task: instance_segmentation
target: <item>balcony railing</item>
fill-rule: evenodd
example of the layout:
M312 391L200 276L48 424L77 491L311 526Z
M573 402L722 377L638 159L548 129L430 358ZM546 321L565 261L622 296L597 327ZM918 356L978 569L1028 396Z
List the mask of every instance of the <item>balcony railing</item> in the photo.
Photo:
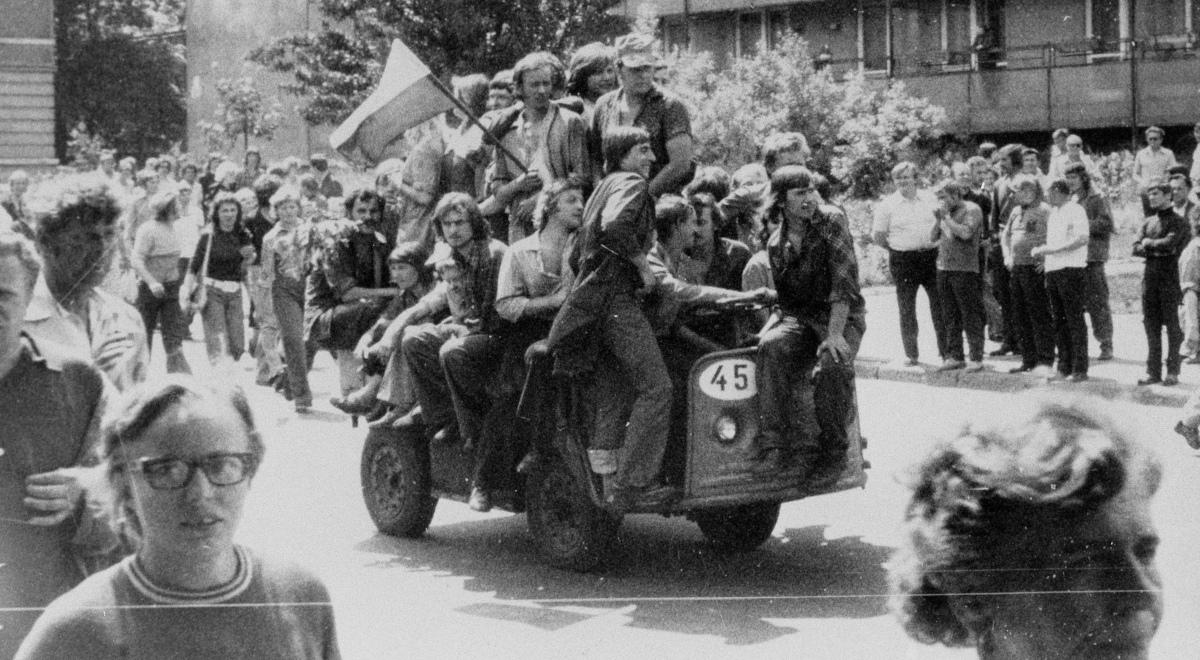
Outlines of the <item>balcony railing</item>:
M1159 61L1181 58L1195 58L1200 50L1200 39L1193 33L1148 36L1140 39L1104 40L1097 38L1085 40L1029 45L983 51L965 50L931 50L910 52L864 66L862 58L836 58L820 64L829 68L835 78L842 78L850 71L863 70L870 75L889 75L893 77L910 77L960 73L966 71L1008 70L1052 68L1088 65L1097 62L1129 59Z

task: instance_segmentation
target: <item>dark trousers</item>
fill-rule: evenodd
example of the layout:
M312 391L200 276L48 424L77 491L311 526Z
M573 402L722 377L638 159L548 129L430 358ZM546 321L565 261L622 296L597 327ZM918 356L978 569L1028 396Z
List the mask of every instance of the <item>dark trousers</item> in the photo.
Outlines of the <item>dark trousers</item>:
M1113 325L1109 299L1109 289L1106 276L1104 262L1088 262L1085 270L1086 286L1085 308L1091 323L1093 335L1099 344L1101 352L1111 352L1113 348Z
M986 336L996 341L1001 341L1005 330L1004 325L1004 314L1000 303L993 291L993 276L987 255L987 247L981 247L980 252L979 281L981 293L981 298L984 311L984 322L987 329Z
M152 346L155 329L161 324L163 346L166 353L168 373L190 373L190 367L182 352L182 344L186 331L184 316L178 302L181 280L163 283L164 294L160 297L155 296L148 286L143 282L139 282L136 306L143 320L148 343Z
M1084 318L1084 299L1086 295L1086 272L1084 268L1064 268L1045 273L1045 284L1052 317L1053 318L1058 359L1058 371L1063 374L1079 374L1086 375L1088 370L1088 353L1087 328Z
M980 277L978 273L958 271L938 271L937 276L939 294L941 298L945 333L946 359L964 360L963 343L963 333L966 333L970 359L977 362L982 360L984 344L984 311L980 286Z
M1166 365L1168 375L1179 375L1181 366L1180 348L1184 340L1177 309L1181 301L1177 260L1173 257L1148 257L1146 260L1142 290L1143 322L1148 342L1147 374L1152 377L1161 377L1163 359L1162 332L1165 325L1167 337Z
M929 299L931 316L940 358L946 355L946 342L941 301L937 287L936 249L914 251L889 250L889 266L896 288L900 320L901 337L906 357L913 359L919 358L918 341L918 325L916 311L917 290L923 286Z
M989 253L989 270L991 277L991 287L992 293L1000 308L1002 319L1003 345L1008 348L1019 349L1020 343L1020 332L1018 327L1015 323L1011 293L1011 273L1004 263L1003 256L1000 250L996 248Z
M821 454L832 455L844 453L847 447L846 421L853 405L854 358L857 354L866 327L861 320L850 320L842 333L850 348L850 356L841 363L834 363L827 354L817 355L817 348L826 336L827 327L808 323L789 315L783 317L779 324L766 331L759 342L757 361L757 378L759 394L760 433L758 439L759 449L793 447L806 460L813 461ZM813 391L815 414L820 433L819 443L792 447L796 440L805 441L789 423L797 404L791 400L797 378L813 377Z
M1023 367L1053 366L1055 351L1053 325L1047 300L1043 275L1032 265L1017 265L1012 270L1010 279L1013 322L1018 331Z

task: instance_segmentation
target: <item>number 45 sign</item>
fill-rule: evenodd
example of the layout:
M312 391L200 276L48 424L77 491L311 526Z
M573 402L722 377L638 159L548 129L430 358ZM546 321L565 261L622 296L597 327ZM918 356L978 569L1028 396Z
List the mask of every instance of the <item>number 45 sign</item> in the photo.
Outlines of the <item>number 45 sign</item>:
M703 394L715 399L729 401L746 399L755 396L757 392L755 362L745 359L725 359L712 363L702 370L699 376L699 385Z

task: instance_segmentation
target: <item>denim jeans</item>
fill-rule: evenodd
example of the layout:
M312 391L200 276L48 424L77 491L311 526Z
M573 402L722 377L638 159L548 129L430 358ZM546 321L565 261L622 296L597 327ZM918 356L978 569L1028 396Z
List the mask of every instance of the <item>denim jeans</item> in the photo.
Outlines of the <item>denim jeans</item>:
M1113 348L1113 324L1109 298L1109 289L1106 277L1104 262L1088 262L1085 269L1086 285L1085 310L1091 322L1093 335L1099 344L1101 352L1111 352Z
M248 271L247 288L252 301L251 310L256 330L253 351L257 361L256 384L267 385L284 370L278 323L273 308L271 286L262 283L261 266L251 266Z
M273 309L278 322L286 361L286 370L290 391L297 404L312 405L312 395L307 376L309 353L305 342L303 320L304 296L304 282L277 276L272 286L271 295Z
M243 353L245 344L242 294L240 290L236 292L228 292L212 286L206 286L206 302L201 312L207 355L211 364L215 364L227 358L238 361Z
M144 322L148 344L152 347L154 332L161 322L162 339L166 355L168 373L190 373L190 367L182 352L182 342L186 332L183 315L178 299L181 280L163 283L164 294L158 298L144 282L139 282L136 306Z
M784 316L779 323L764 333L759 343L757 359L757 379L759 394L760 433L757 442L759 449L791 447L811 462L820 454L835 454L845 451L847 446L846 423L853 406L854 359L860 347L866 325L860 320L850 319L842 333L850 349L850 356L841 363L834 363L826 353L818 357L817 348L827 335L827 327L805 322L792 316ZM797 380L812 375L814 387L813 394L816 419L820 432L820 438L802 437L798 429L792 429L790 421L796 406L793 396Z
M1086 272L1084 268L1064 268L1045 273L1046 289L1054 324L1056 343L1058 354L1058 371L1063 374L1087 374L1089 365L1088 356L1087 326L1084 320L1084 307L1083 300L1086 295Z
M929 300L932 323L937 342L939 357L946 356L946 349L943 314L941 300L937 288L937 270L936 266L937 250L905 251L891 250L889 254L889 266L895 285L899 309L901 338L906 358L915 359L919 357L918 342L918 324L916 312L916 297L919 288L923 287Z
M982 361L984 342L984 312L979 274L974 272L944 271L939 270L937 274L939 293L941 297L946 340L946 359L964 360L963 343L963 334L965 330L971 360L977 362Z
M621 449L616 478L618 485L628 487L646 487L656 482L667 444L673 387L653 331L634 296L629 293L618 293L614 297L605 316L599 321L603 347L611 359L598 359L595 377L596 415L595 429L589 448L605 450Z

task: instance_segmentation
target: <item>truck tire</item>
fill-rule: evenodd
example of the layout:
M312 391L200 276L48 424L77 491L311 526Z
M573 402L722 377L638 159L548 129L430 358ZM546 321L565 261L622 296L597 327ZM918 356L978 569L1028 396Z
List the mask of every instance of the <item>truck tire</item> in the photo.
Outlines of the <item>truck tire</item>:
M745 552L757 548L769 538L777 522L780 510L780 502L760 502L749 504L696 511L692 517L708 540L724 551L733 552Z
M591 570L599 565L610 555L621 519L596 506L560 459L556 458L544 462L528 476L526 489L527 523L539 552L547 562L556 567L583 572Z
M360 470L361 487L366 508L377 529L382 533L398 537L415 538L421 536L429 526L438 500L430 495L429 451L420 432L408 433L387 429L372 429L364 446Z

